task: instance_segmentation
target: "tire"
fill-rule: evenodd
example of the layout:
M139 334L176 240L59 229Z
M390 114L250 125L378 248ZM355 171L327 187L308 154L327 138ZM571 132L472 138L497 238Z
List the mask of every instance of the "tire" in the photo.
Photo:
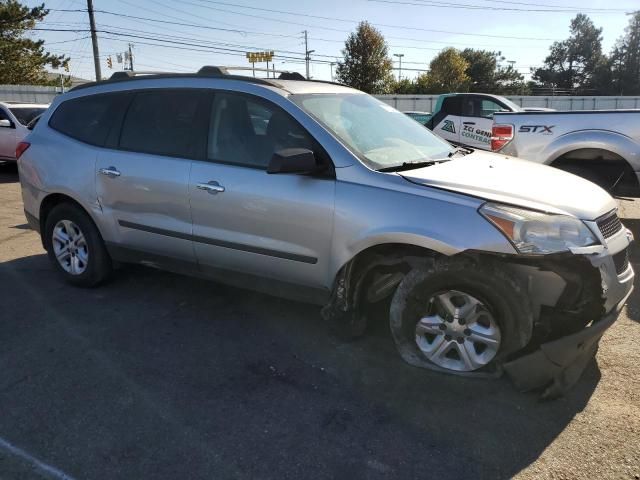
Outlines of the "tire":
M461 258L444 258L435 261L429 266L411 270L400 283L392 299L390 313L390 328L399 353L406 362L412 365L450 373L465 374L499 374L499 366L508 355L524 347L530 341L533 324L533 313L524 286L498 264Z
M70 203L63 203L54 207L46 219L43 237L44 243L49 258L55 269L67 283L82 287L93 287L108 279L112 271L112 264L100 233L90 217L80 208Z

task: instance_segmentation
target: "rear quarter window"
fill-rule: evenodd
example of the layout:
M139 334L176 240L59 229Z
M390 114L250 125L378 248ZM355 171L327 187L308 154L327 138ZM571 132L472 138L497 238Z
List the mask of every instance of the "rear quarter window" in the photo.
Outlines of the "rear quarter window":
M124 94L97 94L66 101L59 106L53 114L49 122L50 127L70 137L88 144L99 146L104 145L117 111L123 107L124 99Z

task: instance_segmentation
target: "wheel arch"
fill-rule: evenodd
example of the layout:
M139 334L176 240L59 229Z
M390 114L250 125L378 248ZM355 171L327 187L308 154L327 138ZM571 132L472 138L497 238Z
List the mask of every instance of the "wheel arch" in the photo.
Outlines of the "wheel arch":
M45 243L44 239L46 222L47 217L56 206L63 203L67 203L75 206L87 214L102 236L101 229L96 221L92 212L83 206L81 202L66 193L54 192L55 193L50 193L44 197L40 203L38 220L40 225L41 239L44 248L45 247Z
M432 262L437 258L448 256L437 250L414 244L397 242L383 242L367 246L357 251L349 260L342 264L335 274L331 296L329 302L322 308L322 315L327 320L340 320L347 315L350 323L361 334L366 326L366 319L360 310L364 307L365 294L378 273L380 282L375 292L380 300L390 296L407 272L412 268Z
M633 171L640 171L640 145L630 138L619 133L605 130L582 130L561 136L549 144L544 150L541 155L545 164L551 165L560 158L570 153L581 150L598 150L611 153L622 159L630 166Z

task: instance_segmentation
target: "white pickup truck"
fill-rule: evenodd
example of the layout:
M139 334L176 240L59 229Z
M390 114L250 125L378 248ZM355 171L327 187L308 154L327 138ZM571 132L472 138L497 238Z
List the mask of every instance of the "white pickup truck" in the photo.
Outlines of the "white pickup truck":
M495 95L478 93L453 93L441 95L438 99L432 115L424 124L438 135L451 143L489 150L491 141L493 121L493 115L498 112L552 111L551 109L521 107L504 97Z
M611 193L637 196L640 192L638 176L640 172L640 110L597 110L593 111L547 112L494 112L491 133L491 150L528 160L553 166L577 174L598 184Z

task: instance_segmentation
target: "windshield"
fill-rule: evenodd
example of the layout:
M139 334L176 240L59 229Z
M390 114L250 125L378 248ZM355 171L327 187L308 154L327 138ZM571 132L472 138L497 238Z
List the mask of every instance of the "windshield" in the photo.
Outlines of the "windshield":
M14 108L10 108L11 112L22 125L27 125L32 120L36 117L42 114L47 108L29 107L16 107Z
M409 117L380 101L368 95L355 93L349 94L317 94L293 95L289 98L317 120L340 140L369 167L377 170L409 163L447 158L450 153L454 150L452 146Z

